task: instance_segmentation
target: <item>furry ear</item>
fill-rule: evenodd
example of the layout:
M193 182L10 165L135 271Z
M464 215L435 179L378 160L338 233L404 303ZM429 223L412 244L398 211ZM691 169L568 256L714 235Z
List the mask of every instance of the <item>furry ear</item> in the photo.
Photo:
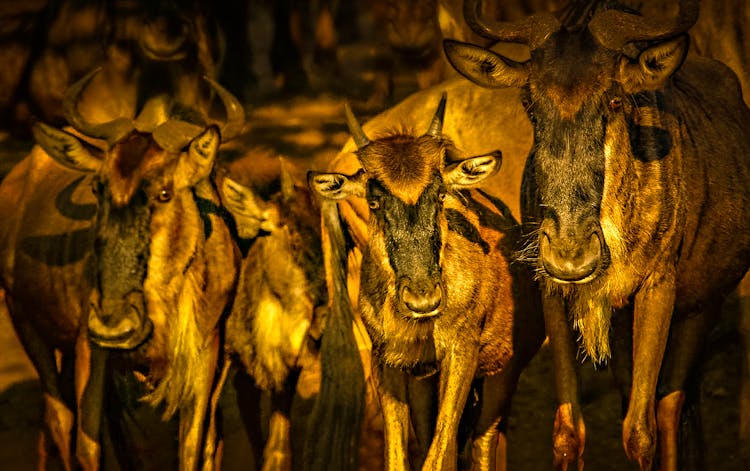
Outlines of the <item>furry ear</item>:
M463 160L450 164L444 169L444 181L449 185L459 187L470 187L479 184L487 178L495 174L500 168L502 160L502 154L499 150L489 154L467 158Z
M527 82L529 75L529 67L528 62L517 62L502 56L494 52L473 44L446 39L443 43L445 54L452 66L463 76L480 86L490 88L521 87Z
M345 199L351 197L364 197L366 192L365 187L364 171L361 170L353 176L349 176L339 173L326 173L311 171L308 172L308 185L315 194L324 199L333 200Z
M685 34L673 39L659 43L641 52L636 62L624 57L621 63L619 75L620 81L627 92L631 93L662 88L675 71L681 66L687 54L689 46L689 36Z
M220 141L219 131L215 126L211 126L202 133L193 139L190 143L188 151L185 156L181 154L177 172L184 180L187 186L194 186L209 177L213 169Z
M233 215L236 223L239 236L243 238L248 239L256 237L261 229L270 232L276 227L272 219L271 210L268 204L262 201L251 189L225 177L222 181L220 188L223 206Z
M102 161L90 153L78 138L67 132L52 127L40 122L35 124L32 129L33 135L36 141L49 156L62 165L69 169L84 172L96 172L101 166Z

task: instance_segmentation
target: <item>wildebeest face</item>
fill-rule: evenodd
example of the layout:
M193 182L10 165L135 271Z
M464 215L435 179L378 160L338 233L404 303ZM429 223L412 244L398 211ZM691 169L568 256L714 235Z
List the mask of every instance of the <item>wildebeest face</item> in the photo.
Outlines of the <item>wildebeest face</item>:
M639 52L634 60L620 47L604 47L616 41L603 30L615 26L592 20L589 24L578 24L573 28L554 26L545 33L531 38L532 53L529 62L517 63L479 47L451 41L445 43L446 53L456 69L480 85L489 87L518 86L523 88L524 104L534 127L534 146L532 150L533 179L539 211L538 222L539 269L545 276L558 283L584 283L594 279L606 270L610 256L610 245L622 243L615 234L602 229L602 206L608 204L603 198L614 168L624 168L636 161L648 162L660 159L669 153L671 140L667 130L651 117L660 115L660 107L644 103L660 89L682 62L687 50L686 36L680 36L659 43ZM605 14L632 16L628 13L608 11ZM545 18L551 26L555 19Z
M446 224L442 209L442 205L446 190L442 184L442 176L435 174L416 202L411 205L387 190L383 184L376 179L368 180L366 197L371 209L371 217L370 246L373 257L385 257L392 271L398 300L399 311L412 318L430 317L439 314L445 300L445 292L442 278L441 255Z
M608 261L608 250L599 220L604 187L605 171L604 141L607 130L607 109L604 103L612 87L611 72L616 64L614 53L593 46L593 38L585 31L577 34L557 33L559 37L534 52L535 60L532 70L533 77L524 91L524 101L534 128L534 145L533 149L534 177L541 209L539 233L539 266L548 277L561 282L585 282L594 278L606 268ZM556 68L546 67L547 63L556 63Z
M464 158L457 157L452 144L441 136L441 131L446 99L443 95L429 131L419 138L401 133L370 142L349 110L348 113L349 127L358 146L357 155L364 169L352 176L339 174L310 172L308 178L311 188L322 197L335 200L351 197L363 197L367 199L370 211L368 252L363 263L363 271L370 270L386 284L396 314L404 318L415 319L431 318L441 313L448 301L442 273L442 254L446 239L448 225L444 209L444 201L456 190L477 184L496 172L500 164L500 153Z
M150 135L135 131L109 149L100 160L89 153L73 135L39 124L35 130L37 139L52 157L70 168L96 173L93 184L99 207L94 222L96 271L88 316L89 337L101 346L128 349L137 347L148 337L152 329L152 317L157 316L161 323L168 314L164 309L177 309L177 296L204 232L204 224L197 206L195 191L197 185L209 178L219 141L219 131L212 126L191 141L187 149L180 152L163 150ZM153 301L165 299L170 302Z

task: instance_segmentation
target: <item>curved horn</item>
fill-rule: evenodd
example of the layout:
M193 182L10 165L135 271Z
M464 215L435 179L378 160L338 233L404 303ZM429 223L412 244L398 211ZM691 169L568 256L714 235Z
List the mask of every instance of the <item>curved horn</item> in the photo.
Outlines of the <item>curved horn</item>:
M438 138L441 137L444 118L446 106L447 97L447 93L443 90L438 106L426 135Z
M642 40L658 40L670 38L686 32L694 25L698 18L699 12L699 0L680 0L678 17L668 20L655 20L617 10L600 11L594 16L589 24L589 29L593 36L605 47L612 50L620 50L629 43Z
M350 133L358 149L360 149L370 144L370 141L365 134L355 116L348 103L345 103L345 112L347 124Z
M208 76L204 76L204 78L219 96L222 101L226 111L226 122L220 128L220 133L222 142L226 142L236 137L242 133L246 124L245 119L245 113L244 108L237 98L222 86Z
M548 36L559 29L560 25L559 21L549 12L538 13L512 22L506 21L491 21L481 18L482 0L465 0L463 11L465 21L475 33L486 38L500 41L526 44L533 50L540 46Z
M101 67L97 67L72 85L65 91L62 104L64 115L70 125L87 137L106 140L110 144L117 142L130 132L135 127L131 119L121 117L105 123L95 124L89 123L80 113L77 108L78 101L81 93L91 80L101 69Z

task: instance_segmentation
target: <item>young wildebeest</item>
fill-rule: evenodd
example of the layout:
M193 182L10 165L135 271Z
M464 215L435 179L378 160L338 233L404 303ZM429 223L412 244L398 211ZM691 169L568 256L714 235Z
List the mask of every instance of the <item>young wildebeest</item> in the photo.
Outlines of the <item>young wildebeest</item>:
M210 436L203 451L204 421L208 416L209 402L218 395L215 371L220 363L218 323L234 292L239 255L232 236L232 226L214 208L220 206L220 196L211 175L220 141L237 135L244 124L244 111L238 101L217 84L210 82L227 108L227 121L221 128L168 119L164 101L155 100L135 121L124 118L97 125L88 124L76 110L77 98L91 75L72 86L64 98L66 114L75 131L62 131L40 123L34 128L38 146L8 174L0 187L0 207L3 223L0 241L2 287L15 328L40 377L44 397L45 435L52 439L67 470L73 468L70 450L74 415L63 389L75 357L75 393L78 410L77 455L83 468L97 469L99 454L99 422L106 355L100 347L129 350L125 363L142 371L153 388L148 400L163 404L166 417L180 411L180 469L195 469L201 460L210 468L213 458L213 441ZM62 373L55 363L55 350L62 354Z
M254 389L272 393L272 407L267 442L262 453L263 469L291 469L292 457L290 410L300 368L316 360L317 350L309 331L324 308L327 298L320 233L320 216L307 185L296 185L292 175L282 167L279 190L265 202L253 191L226 177L221 184L224 203L229 211L247 221L256 220L256 227L240 230L239 236L251 242L242 260L235 300L226 324L226 351L239 367L238 375L246 375L250 378L235 378L239 404L256 452L256 462L261 462L261 454L257 448L262 438L257 426L260 413L259 395ZM237 160L230 168L235 169L244 164Z
M444 94L427 133L421 136L400 132L370 141L348 110L348 122L363 169L353 175L311 172L308 178L311 186L325 199L366 198L370 209L367 246L363 248L358 306L371 338L380 379L380 394L385 423L387 469L409 469L407 446L410 416L421 448L420 464L424 470L456 469L459 424L474 378L480 378L480 407L474 426L474 464L481 469L493 469L500 422L508 416L510 399L522 369L540 346L544 336L538 292L530 270L510 262L520 235L520 227L505 204L485 191L469 189L493 174L500 165L500 152L464 158L441 132L445 107Z
M559 406L554 430L555 464L562 469L582 456L585 432L577 396L574 337L568 314L580 334L586 355L599 362L610 356L609 331L613 329L613 370L629 403L623 425L623 444L629 458L637 461L642 469L651 469L659 439L661 469L703 469L700 447L687 441L696 418L697 364L708 332L715 323L725 296L735 288L750 264L750 113L742 100L736 76L724 64L698 57L687 57L687 31L698 17L698 1L681 0L679 15L666 21L649 20L612 2L582 4L593 16L571 17L562 24L552 15L537 15L512 23L480 20L476 1L465 9L466 19L478 33L500 40L526 43L532 51L530 62L516 63L479 47L447 40L444 47L455 67L474 82L487 87L523 86L535 138L524 187L526 217L536 225L533 252L545 288L544 307L548 333L555 356ZM678 432L685 431L685 441L678 448ZM743 437L745 450L750 449L750 437Z

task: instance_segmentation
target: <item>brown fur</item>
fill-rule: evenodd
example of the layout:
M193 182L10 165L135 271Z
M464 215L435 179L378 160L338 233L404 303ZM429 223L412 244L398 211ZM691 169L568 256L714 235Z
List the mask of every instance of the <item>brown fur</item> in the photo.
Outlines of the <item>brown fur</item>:
M152 209L147 277L143 285L148 316L154 327L151 340L132 353L121 354L118 364L125 372L136 368L146 372L148 384L157 386L148 397L154 403L164 402L166 417L179 411L182 422L180 458L181 467L190 469L203 459L210 465L213 459L213 444L207 442L205 453L202 447L202 429L210 395L215 394L214 373L218 360L218 324L233 291L236 280L237 251L225 221L216 214L207 214L213 228L210 238L206 236L193 193L220 206L220 200L211 182L196 175L185 155L170 155L152 145L142 155L120 154L118 145L108 154L97 178L111 189L114 202L126 205L137 187L144 188ZM57 165L38 147L29 156L11 171L0 187L0 207L8 224L3 226L1 250L3 271L0 275L12 316L19 327L19 335L38 369L46 394L56 397L59 379L50 375L55 371L46 364L47 352L57 347L67 357L78 335L85 340L90 298L95 303L100 297L95 292L92 237L76 240L75 231L92 227L91 214L80 221L63 214L53 205L61 190L82 175ZM79 455L85 467L98 467L98 422L102 397L78 396L78 407L85 412L85 422L79 425ZM75 204L96 207L90 188L92 177L86 177L71 196ZM82 388L93 387L104 378L91 376L82 364L75 374L81 375ZM68 432L48 426L64 458L68 452L59 436ZM46 245L31 249L25 247L36 236L46 236ZM163 188L169 188L173 196L167 204L156 201ZM110 161L119 157L130 159L126 170ZM54 245L59 234L68 237L68 246ZM52 265L43 257L55 257Z
M444 151L434 139L422 138L416 140L408 136L400 134L376 141L358 154L368 173L380 179L387 189L409 204L415 204L417 200L427 185L433 178L436 166L443 160ZM393 159L392 155L406 156L402 159ZM408 156L425 156L421 159L412 159Z
M446 292L446 305L436 318L418 321L405 316L396 287L397 282L389 258L382 229L374 216L370 217L367 245L356 248L364 253L360 278L359 309L373 344L373 354L380 367L381 398L389 439L386 456L390 466L404 466L405 453L397 424L408 420L399 382L390 371L412 378L439 372L442 387L437 395L440 405L435 432L423 469L451 469L455 464L452 441L456 439L457 423L473 379L488 375L487 384L504 383L511 389L489 393L510 394L521 369L540 345L542 338L541 317L531 273L523 266L510 266L510 260L520 236L520 228L508 209L499 200L479 191L447 193L445 211L460 213L477 232L478 240L463 229L449 226L443 210L439 219L443 236L441 253L442 277ZM368 178L375 179L395 197L412 206L425 190L443 170L445 147L453 144L431 136L418 137L399 135L379 138L357 152ZM483 428L505 416L509 404L504 402L485 407L474 437L476 458L481 461L491 454L494 460L494 439L485 437L498 433L494 427ZM406 166L412 171L412 179L405 180L402 171ZM414 424L421 442L423 429L419 422ZM524 316L522 325L516 316Z
M545 275L545 312L558 375L558 416L555 431L555 463L562 470L582 456L585 433L580 413L567 314L571 315L588 354L596 361L609 355L610 315L625 316L611 327L618 340L616 372L630 400L623 426L623 443L626 453L644 469L651 469L658 439L663 469L702 469L697 450L678 449L679 407L696 397L695 368L704 348L705 336L716 321L721 302L745 274L750 264L750 215L746 203L750 181L749 135L746 124L750 111L743 103L737 78L721 63L691 56L686 59L687 38L672 30L646 45L633 41L623 47L607 41L607 29L627 23L622 13L600 11L576 24L589 25L588 31L556 25L547 42L533 45L532 60L522 67L508 66L496 81L469 67L486 57L498 59L490 53L460 54L461 45L449 44L456 63L476 82L494 86L514 86L524 76L535 123L537 141L525 188L527 219L540 227L531 237L539 239L538 269ZM578 91L588 89L590 96L564 94L573 80ZM567 266L563 269L551 248L553 238ZM592 265L589 251L593 234L599 239ZM575 115L576 130L558 113ZM681 7L688 6L697 14L698 2L679 2ZM637 109L641 100L660 103ZM621 332L622 324L632 324L632 332ZM594 10L604 2L589 2ZM695 433L692 422L684 431ZM613 20L611 25L603 24L605 16ZM577 180L577 174L592 177Z

